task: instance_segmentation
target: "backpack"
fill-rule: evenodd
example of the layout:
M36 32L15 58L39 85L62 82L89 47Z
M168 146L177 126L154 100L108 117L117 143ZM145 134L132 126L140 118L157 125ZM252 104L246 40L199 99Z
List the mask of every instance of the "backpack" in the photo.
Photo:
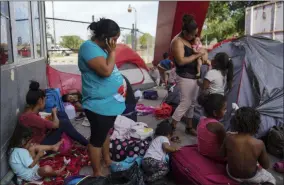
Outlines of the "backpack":
M153 100L157 100L159 96L158 97L158 92L154 90L147 90L143 92L143 95L144 99Z
M52 112L52 108L56 107L58 111L65 111L63 102L60 95L60 89L58 88L55 89L51 88L50 89L46 89L46 95L45 108L45 112L50 113Z
M267 141L267 149L269 153L279 158L284 158L284 126L275 126L271 128L268 134Z

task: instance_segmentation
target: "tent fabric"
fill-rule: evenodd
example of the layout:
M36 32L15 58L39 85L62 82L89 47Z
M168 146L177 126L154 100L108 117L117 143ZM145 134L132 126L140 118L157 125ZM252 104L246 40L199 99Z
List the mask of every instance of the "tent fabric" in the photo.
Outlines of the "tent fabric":
M261 114L261 118L262 122L257 137L261 137L265 135L272 126L283 124L283 99L284 95L283 86L283 43L262 37L256 37L246 36L241 38L230 41L220 45L209 53L209 58L211 59L219 52L226 52L231 57L234 64L234 76L233 87L227 95L228 106L227 109L227 113L222 121L224 124L226 129L230 131L230 121L232 110L232 103L237 103L240 107L245 106L255 107Z
M126 76L129 80L134 90L139 89L144 89L151 88L155 86L154 82L148 73L149 70L141 57L134 51L126 45L118 44L116 51L116 64L122 74ZM62 94L68 93L71 90L76 90L81 91L82 82L81 81L81 75L70 73L63 72L55 69L48 64L46 70L48 79L48 83L49 87L54 88L60 88Z

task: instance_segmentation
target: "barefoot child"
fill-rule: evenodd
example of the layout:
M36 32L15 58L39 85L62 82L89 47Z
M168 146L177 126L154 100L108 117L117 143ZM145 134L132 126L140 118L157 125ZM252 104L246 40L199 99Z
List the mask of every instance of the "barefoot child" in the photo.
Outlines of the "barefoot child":
M237 133L233 134L228 134L224 142L223 151L226 157L228 162L227 167L227 172L230 177L235 180L239 182L252 183L270 183L274 185L276 184L275 178L265 169L269 169L269 159L263 142L253 137L253 135L257 133L261 121L259 112L249 107L243 107L238 109L235 114L231 121L232 129Z
M199 78L200 78L201 72L201 68L202 64L207 62L208 63L209 63L208 58L208 54L209 53L205 52L205 55L204 55L200 58L197 60L197 73L196 77ZM199 37L195 37L195 39L193 40L191 44L192 44L193 51L196 53L198 53L203 47Z
M155 137L146 153L142 162L142 167L145 173L145 181L149 183L154 182L163 178L169 171L168 157L167 154L169 153L178 151L178 148L170 146L170 143L169 138L171 138L173 131L171 126L169 122L167 121L162 121L157 127L155 133Z
M38 163L40 159L45 153L45 151L52 151L57 152L61 144L61 141L54 145L32 145L30 139L32 134L31 130L25 127L20 124L18 124L11 139L9 147L7 153L9 156L9 162L10 166L15 174L17 175L18 179L18 183L20 184L22 180L28 181L29 182L33 181L37 181L44 177L48 177L57 176L65 169L65 166L60 169L61 170L56 171L51 168L53 167L47 166L39 167Z

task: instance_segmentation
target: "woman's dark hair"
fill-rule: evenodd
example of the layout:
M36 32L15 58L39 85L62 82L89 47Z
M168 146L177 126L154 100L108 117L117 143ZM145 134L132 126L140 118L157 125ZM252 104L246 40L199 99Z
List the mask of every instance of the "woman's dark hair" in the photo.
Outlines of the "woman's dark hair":
M188 31L186 32L191 33L195 32L195 31L198 27L198 26L193 16L191 15L185 14L182 19L183 24L182 25L182 30L184 31Z
M170 56L169 55L166 51L163 55L163 58L166 59Z
M168 120L164 120L158 124L156 129L155 132L155 136L165 136L172 135L173 133L173 129L169 121Z
M214 119L214 112L219 111L221 110L226 102L226 97L220 94L210 94L208 95L200 95L198 98L198 103L204 108L205 114L209 117L213 117Z
M7 152L6 152L8 156L10 155L12 151L11 149L17 147L22 147L22 141L24 140L28 141L31 137L32 136L32 132L31 128L26 127L19 123L17 123L17 124L10 140L8 147Z
M29 90L26 96L26 102L28 105L32 105L32 106L37 104L38 100L45 97L46 95L44 90L39 89L40 85L39 83L35 81L31 81L30 85L29 86Z
M244 133L253 135L256 134L260 126L261 121L260 117L260 113L256 110L250 107L242 107L238 109L235 114L232 118L231 120L231 124L233 131L240 133Z
M218 53L217 53L214 58L214 64L213 68L218 70L222 71L222 72L224 76L227 69L227 88L229 91L232 87L233 77L234 73L233 75L234 66L233 63L231 59L226 53L222 52Z
M92 22L88 27L88 29L90 29L92 31L93 35L92 39L104 40L104 39L116 36L119 32L120 34L120 28L116 22L110 19L101 18L100 20L96 22Z

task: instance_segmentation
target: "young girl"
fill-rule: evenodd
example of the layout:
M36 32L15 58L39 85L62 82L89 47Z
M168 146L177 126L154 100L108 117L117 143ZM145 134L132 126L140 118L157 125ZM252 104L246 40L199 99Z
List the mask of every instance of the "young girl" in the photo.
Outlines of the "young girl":
M171 138L173 131L171 126L169 122L167 121L162 121L157 127L155 133L155 137L146 153L142 162L142 167L145 173L145 181L150 183L161 179L169 172L169 168L168 159L167 153L175 152L178 151L178 148L170 146L170 143L169 138Z
M198 144L198 148L200 153L205 156L213 159L223 161L223 157L221 155L221 147L223 143L226 133L223 125L218 121L225 115L226 109L226 100L224 96L219 94L212 94L204 96L201 95L198 99L199 104L203 107L206 117L200 119L197 130Z
M209 94L216 93L224 95L226 90L228 91L232 88L233 74L234 67L232 61L226 53L217 53L214 58L212 62L212 69L208 71L201 85L202 90L204 94Z
M223 153L227 158L227 172L230 177L238 182L253 183L257 184L261 183L269 183L275 185L276 181L272 174L266 170L264 170L270 168L268 155L266 151L264 143L260 140L253 137L254 134L256 134L259 128L261 121L260 115L258 111L252 108L248 107L242 107L236 111L234 116L231 121L232 130L236 133L228 134L224 142L223 149Z
M61 142L61 141L54 145L32 145L30 140L32 135L32 131L28 128L21 125L22 124L17 124L9 145L7 152L9 159L9 163L11 168L18 178L18 184L21 184L21 181L24 180L29 182L33 181L37 181L44 177L48 177L57 176L65 169L65 166L61 168L61 169L57 171L53 170L51 166L47 166L39 167L38 163L40 159L45 153L45 151L51 151L58 152Z

